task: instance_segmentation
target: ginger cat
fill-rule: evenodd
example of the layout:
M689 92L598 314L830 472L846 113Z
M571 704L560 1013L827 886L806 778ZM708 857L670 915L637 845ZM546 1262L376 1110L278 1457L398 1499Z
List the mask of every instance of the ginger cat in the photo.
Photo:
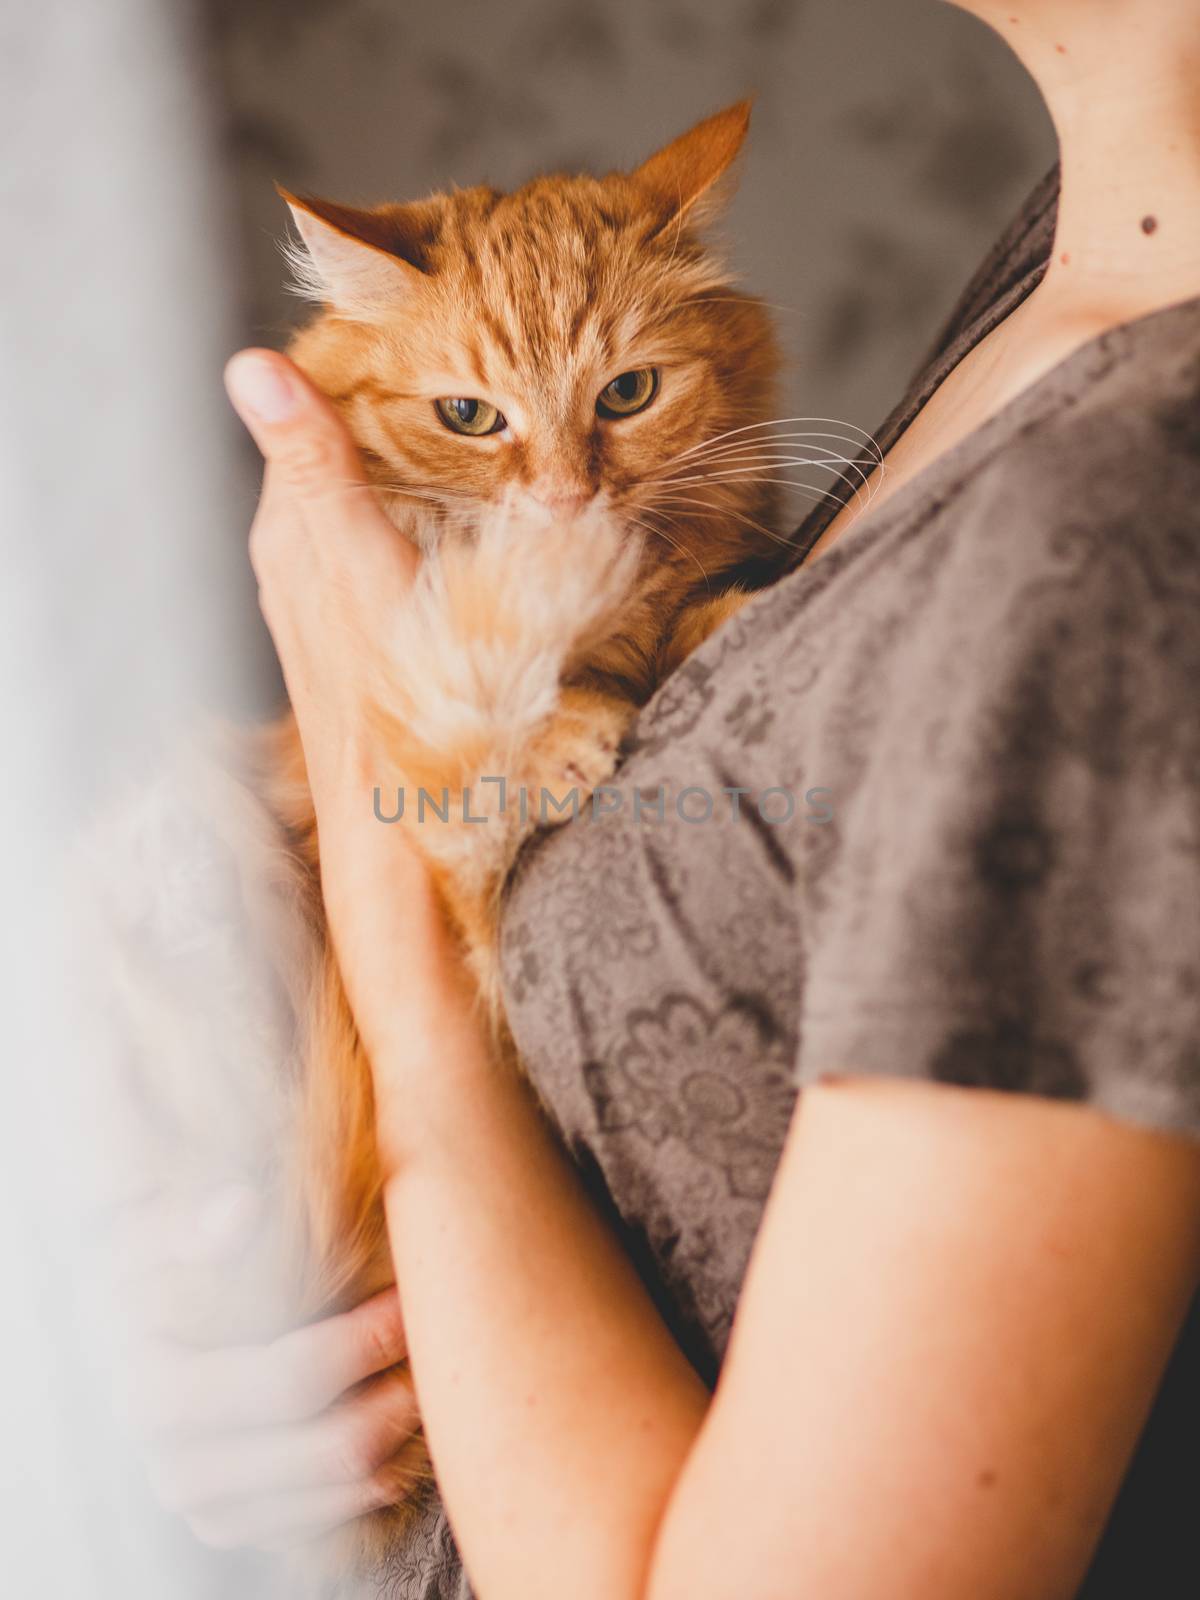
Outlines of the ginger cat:
M746 103L705 120L628 174L540 177L507 196L484 186L366 210L286 194L302 243L291 251L301 291L321 306L289 352L343 414L399 536L415 539L426 554L409 611L397 620L394 652L377 668L392 769L379 775L379 816L391 819L404 789L403 825L429 862L503 1053L512 1058L497 995L497 927L501 888L522 842L536 825L570 814L537 804L543 788L560 804L572 789L581 800L611 773L625 726L664 676L746 595L738 580L779 553L769 436L778 358L769 318L760 303L736 289L698 233L749 128ZM303 1029L301 1111L296 1170L308 1315L356 1301L391 1281L373 1129L371 1080L321 921L316 831L296 729L290 715L261 736L257 786L298 865L321 967ZM368 1550L393 1536L403 1508L360 1526ZM417 1441L396 1462L398 1473L422 1470ZM422 787L439 809L416 815Z

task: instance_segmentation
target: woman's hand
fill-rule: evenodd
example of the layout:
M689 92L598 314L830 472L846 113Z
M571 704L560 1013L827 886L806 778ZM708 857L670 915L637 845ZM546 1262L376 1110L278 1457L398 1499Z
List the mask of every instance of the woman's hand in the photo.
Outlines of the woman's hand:
M171 1318L179 1271L209 1265L216 1271L235 1254L255 1207L254 1193L239 1188L217 1192L192 1208L144 1204L123 1216L108 1241L105 1299L113 1303L121 1326L119 1375L127 1417L148 1458L151 1484L160 1502L183 1517L199 1540L215 1547L279 1549L315 1541L349 1520L402 1499L410 1487L394 1459L418 1423L409 1370L396 1368L407 1352L397 1293L387 1290L354 1309L264 1343L205 1350L177 1342L156 1329Z
M286 358L264 350L235 355L227 370L228 393L267 461L263 491L249 540L262 611L274 641L301 737L320 834L322 889L326 910L352 1010L373 1060L386 1044L393 1059L415 1062L445 1030L447 987L463 981L456 960L448 959L443 924L428 875L400 829L381 826L374 814L371 789L387 780L390 769L371 718L377 673L408 597L418 562L417 551L385 516L371 491L353 442L333 407ZM396 976L406 971L405 1003L396 1005Z
M250 557L258 582L261 608L276 645L307 758L310 784L319 803L328 801L349 776L370 776L371 749L366 714L373 653L382 648L408 593L417 565L417 552L382 512L368 485L352 440L333 408L286 358L267 351L246 351L233 358L226 372L230 397L265 457L266 469L261 500L250 535Z

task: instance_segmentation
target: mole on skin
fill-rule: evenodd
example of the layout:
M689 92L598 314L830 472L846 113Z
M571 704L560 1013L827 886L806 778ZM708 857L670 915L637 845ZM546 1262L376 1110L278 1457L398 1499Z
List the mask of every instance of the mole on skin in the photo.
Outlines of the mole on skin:
M1155 233L1158 227L1158 221L1156 217L1152 215L1147 215L1142 219L1141 226L1143 233L1149 236Z
M817 1086L826 1087L833 1087L843 1084L846 1080L846 1073L839 1071L826 1069L819 1072L816 1077L815 1082Z

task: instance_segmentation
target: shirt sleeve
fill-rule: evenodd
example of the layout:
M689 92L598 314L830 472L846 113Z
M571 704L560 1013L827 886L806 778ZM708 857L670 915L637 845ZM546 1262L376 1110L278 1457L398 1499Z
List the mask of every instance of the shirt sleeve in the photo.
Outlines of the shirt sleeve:
M1075 1100L1149 1126L1200 1135L1200 541L1196 473L1166 464L1152 495L1134 492L1126 468L1100 468L1063 475L1053 439L1036 444L1017 488L1011 471L995 473L963 511L897 663L866 761L839 809L838 887L805 917L808 976L797 1067L801 1084L830 1072L881 1073Z

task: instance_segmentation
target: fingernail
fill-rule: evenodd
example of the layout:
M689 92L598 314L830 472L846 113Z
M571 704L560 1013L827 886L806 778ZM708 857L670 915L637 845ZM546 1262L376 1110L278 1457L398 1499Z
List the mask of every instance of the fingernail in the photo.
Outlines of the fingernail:
M240 412L268 423L284 421L296 411L298 400L297 390L284 370L274 361L256 354L245 353L234 356L227 369L227 383L231 397Z

